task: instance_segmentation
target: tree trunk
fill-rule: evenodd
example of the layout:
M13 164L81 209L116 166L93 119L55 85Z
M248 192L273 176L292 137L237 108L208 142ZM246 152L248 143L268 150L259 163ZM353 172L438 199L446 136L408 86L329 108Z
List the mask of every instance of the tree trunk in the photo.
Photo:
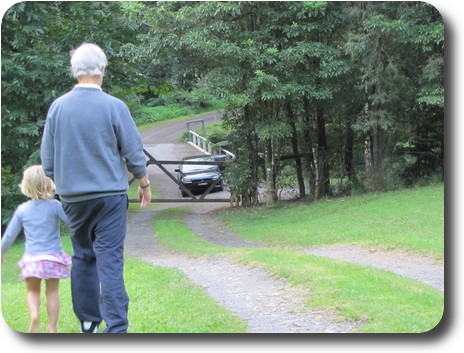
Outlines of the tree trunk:
M353 153L354 135L350 119L347 119L345 127L345 138L344 161L344 171L348 177L349 180L352 185L356 185L356 177L354 167L354 163L353 159L354 159Z
M266 206L270 206L274 205L277 197L275 179L276 181L275 172L275 162L273 152L272 139L270 138L266 140L265 157L266 184Z
M309 189L308 193L309 199L313 200L315 196L316 182L316 171L315 160L313 150L313 139L311 134L312 128L310 113L309 101L307 97L303 97L303 104L305 116L305 126L303 130L303 150L308 154L307 163L306 169L308 174L308 183Z
M325 122L324 111L322 107L318 107L316 115L317 123L317 136L318 140L317 155L317 179L316 190L315 194L316 200L329 195L330 187L329 172L328 159L328 155L326 138L325 129Z
M247 159L249 164L249 168L251 172L251 176L248 185L249 187L245 190L241 190L242 205L247 206L255 206L258 202L258 169L260 163L258 159L258 153L255 146L257 146L256 135L253 131L246 128L244 132L246 136L245 142L247 146ZM245 121L247 126L252 126L252 114L250 110L249 106L245 106L243 112Z
M382 133L379 128L373 127L370 134L365 139L364 157L365 161L366 182L368 190L373 191L381 191L385 189L385 156L383 138Z
M292 138L291 136L292 148L293 154L297 156L299 154L298 143L298 136L295 122L295 118L290 103L287 103L287 110L288 116L290 120L290 124L292 129ZM301 158L297 157L295 158L296 174L299 188L299 192L300 198L304 198L306 194Z

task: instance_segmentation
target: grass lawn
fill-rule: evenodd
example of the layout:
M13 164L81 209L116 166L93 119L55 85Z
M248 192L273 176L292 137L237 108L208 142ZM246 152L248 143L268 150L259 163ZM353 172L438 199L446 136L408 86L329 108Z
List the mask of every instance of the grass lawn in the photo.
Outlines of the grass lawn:
M228 256L251 267L264 268L271 274L301 288L307 295L306 303L310 309L333 311L343 319L361 322L360 332L391 333L417 333L430 331L440 322L443 312L444 294L420 282L404 278L386 271L278 248L248 248L232 249L211 244L196 236L184 223L185 209L178 207L160 212L154 220L154 229L163 245L193 256ZM322 201L309 204L271 208L229 209L221 215L236 233L245 238L273 245L310 245L340 243L372 244L390 248L400 247L411 251L434 256L439 260L443 258L443 186L436 186L398 192ZM130 333L173 332L200 332L205 333L246 332L246 323L218 304L176 269L156 267L126 255L125 272L126 284L130 299L129 313ZM18 279L19 269L16 264L23 252L23 243L18 241L6 255L7 263L1 265L2 281L2 314L6 323L16 331L25 332L29 324L29 316L25 300L25 285ZM78 332L77 320L73 314L70 293L70 279L62 280L60 289L61 305L59 332ZM69 236L63 236L63 248L72 255ZM46 310L42 305L42 329L46 329Z
M166 124L166 123L175 122L188 119L190 118L199 117L203 115L215 112L217 112L217 110L213 110L211 111L207 111L200 113L196 114L185 115L179 116L175 118L172 118L165 120L156 121L144 124L141 124L137 126L138 131L141 132ZM153 108L144 108L148 110Z
M182 272L175 269L155 267L130 256L126 256L125 267L125 274L126 288L130 299L129 310L129 333L203 333L246 332L247 328L246 324L226 309L221 306L208 296L204 290L199 288L185 277ZM1 299L3 320L14 330L20 332L27 332L29 325L29 314L26 304L26 291L24 283L19 280L19 269L16 264L19 260L23 252L24 246L22 242L18 241L10 249L6 256L8 262L1 265L2 294ZM79 333L79 325L72 308L69 279L60 281L60 292L61 306L58 330L62 333ZM45 294L42 298L41 317L42 332L46 332L47 320ZM69 236L63 236L63 246L68 253L72 254Z
M275 276L301 288L307 293L307 304L310 308L335 312L345 319L362 322L361 332L378 333L415 333L426 332L434 328L441 320L444 308L444 294L418 281L410 280L386 271L307 254L291 250L258 248L248 249L234 249L213 245L196 236L186 225L183 220L186 209L174 208L159 212L153 223L156 234L164 246L195 256L234 256L237 260L251 267L264 268ZM303 244L307 245L339 242L382 245L387 248L399 247L441 258L443 253L443 215L439 203L443 204L443 188L439 186L393 193L370 195L335 201L323 201L309 205L275 208L263 208L227 211L222 215L237 233L245 238L255 240L259 238L263 243L287 245ZM349 226L332 227L332 232L342 229L353 228L367 229L370 223L374 228L369 234L381 234L377 239L370 239L366 233L359 237L356 229L350 229L342 236L326 231L324 241L312 237L310 241L305 241L303 234L311 234L312 229L307 230L309 214L313 219L313 224L322 229L325 222L329 224L337 223L339 215L347 221L354 216ZM395 212L404 228L404 233L411 238L404 242L396 234L399 228L389 226L395 217ZM422 225L417 218L420 212L410 208L428 209L428 219ZM438 235L421 228L433 226ZM375 215L390 218L375 222ZM423 230L427 234L428 242L423 241ZM406 202L409 206L401 205L400 201ZM321 218L320 224L313 218ZM266 235L262 228L271 233ZM252 237L254 231L260 234ZM294 240L293 234L300 234ZM279 228L274 233L273 227ZM414 229L411 224L417 224Z
M232 231L245 239L276 246L295 246L304 247L328 244L363 244L377 246L387 249L401 248L418 254L432 256L442 262L444 258L444 187L441 185L379 194L368 194L360 196L325 200L303 205L287 204L287 206L271 208L264 207L241 209L229 209L221 214L220 219L225 222Z

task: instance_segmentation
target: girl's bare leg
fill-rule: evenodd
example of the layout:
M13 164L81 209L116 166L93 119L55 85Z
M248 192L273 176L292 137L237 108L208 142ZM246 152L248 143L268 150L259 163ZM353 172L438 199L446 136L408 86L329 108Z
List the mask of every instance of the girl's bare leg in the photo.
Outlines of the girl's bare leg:
M29 333L40 333L40 313L39 315L40 301L41 279L39 278L31 277L26 279L27 293L27 303L30 313L30 322Z
M57 325L60 307L59 296L58 292L59 286L59 279L47 279L46 282L47 311L49 320L48 331L50 333L57 333Z

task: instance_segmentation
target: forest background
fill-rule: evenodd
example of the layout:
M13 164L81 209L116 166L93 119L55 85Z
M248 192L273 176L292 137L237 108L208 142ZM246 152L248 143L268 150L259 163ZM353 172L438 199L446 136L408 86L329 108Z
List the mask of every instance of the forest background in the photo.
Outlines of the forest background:
M225 112L223 126L226 132L219 141L238 156L228 168L228 183L242 193L245 204L256 204L259 184L266 185L266 202L271 205L277 200L277 188L295 184L301 198L312 200L328 196L388 190L432 182L443 182L444 175L444 24L440 14L433 6L423 2L204 2L20 2L7 9L2 22L2 224L6 223L14 209L23 199L17 187L25 166L40 162L38 151L47 110L52 101L72 88L74 81L69 72L69 52L82 42L98 43L108 55L109 63L103 89L127 102L137 123L145 123L158 116L147 113L146 107L165 106L169 110L174 106L209 107L219 100Z

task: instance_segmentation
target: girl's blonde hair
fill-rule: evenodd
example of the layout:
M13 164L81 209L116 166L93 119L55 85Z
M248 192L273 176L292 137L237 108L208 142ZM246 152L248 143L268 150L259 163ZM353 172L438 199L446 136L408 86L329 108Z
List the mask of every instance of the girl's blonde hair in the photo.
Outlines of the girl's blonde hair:
M46 176L43 170L41 165L33 165L25 170L23 173L23 178L20 185L21 191L22 193L33 200L53 198L55 194L55 184L50 178Z

